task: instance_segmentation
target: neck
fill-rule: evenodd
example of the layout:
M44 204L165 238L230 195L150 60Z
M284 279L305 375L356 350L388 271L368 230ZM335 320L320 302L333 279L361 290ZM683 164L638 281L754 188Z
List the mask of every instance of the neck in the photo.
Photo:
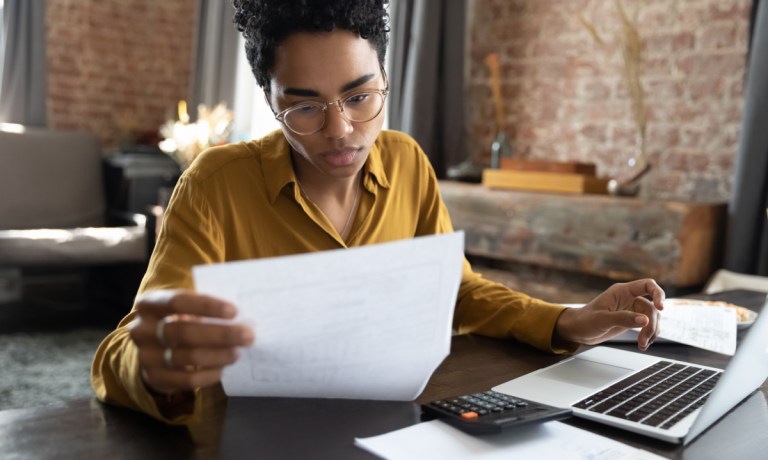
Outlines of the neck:
M302 190L306 196L317 203L329 200L332 200L338 203L348 203L355 200L356 196L359 192L361 182L362 170L349 177L335 178L324 175L298 155L291 151L294 169L297 180Z
M362 192L362 171L358 171L350 180L339 181L339 186L335 190L327 185L323 185L317 190L307 188L297 171L297 182L303 196L315 206L320 209L329 220L344 241L347 241L353 226L354 219Z

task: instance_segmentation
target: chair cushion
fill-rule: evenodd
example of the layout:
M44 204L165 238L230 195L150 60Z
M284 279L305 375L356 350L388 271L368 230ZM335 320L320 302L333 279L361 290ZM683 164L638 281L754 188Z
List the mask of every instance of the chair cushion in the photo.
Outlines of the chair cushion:
M22 133L9 132L0 130L0 201L0 230L13 229L95 227L104 225L106 207L103 184L100 145L96 137L88 133L63 132L28 128Z
M101 263L144 262L147 257L147 237L145 228L138 226L125 227L56 229L0 230L0 265L9 266L89 265Z

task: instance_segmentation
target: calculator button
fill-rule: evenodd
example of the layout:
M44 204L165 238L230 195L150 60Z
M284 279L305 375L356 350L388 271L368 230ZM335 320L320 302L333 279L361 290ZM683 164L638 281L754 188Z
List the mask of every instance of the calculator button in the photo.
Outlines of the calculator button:
M464 419L476 419L478 416L477 412L469 411L461 414L461 417Z

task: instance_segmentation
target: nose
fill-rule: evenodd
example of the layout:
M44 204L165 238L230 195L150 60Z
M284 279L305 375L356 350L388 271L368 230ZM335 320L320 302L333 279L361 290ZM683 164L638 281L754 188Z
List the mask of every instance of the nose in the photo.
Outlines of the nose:
M351 133L354 129L351 122L347 119L345 114L342 111L341 106L338 102L329 104L325 114L325 122L323 128L323 132L326 137L334 139L340 139Z

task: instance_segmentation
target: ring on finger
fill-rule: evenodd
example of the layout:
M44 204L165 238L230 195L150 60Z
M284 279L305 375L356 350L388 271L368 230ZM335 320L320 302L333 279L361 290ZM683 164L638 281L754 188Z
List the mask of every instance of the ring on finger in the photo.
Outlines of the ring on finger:
M155 335L160 344L164 346L168 345L165 339L165 327L168 323L167 318L169 317L164 317L157 322L155 330Z
M170 368L174 366L173 361L173 350L171 347L167 347L164 349L163 356L163 360L166 367Z

